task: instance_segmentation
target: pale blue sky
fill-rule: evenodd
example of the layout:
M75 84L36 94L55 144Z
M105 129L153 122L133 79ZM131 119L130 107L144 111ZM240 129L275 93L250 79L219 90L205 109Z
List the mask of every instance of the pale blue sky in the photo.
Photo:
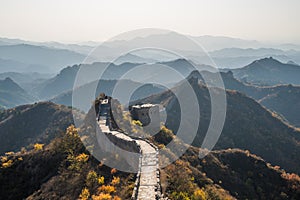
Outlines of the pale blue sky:
M282 43L300 43L300 1L298 0L146 0L108 0L104 1L98 0L0 0L0 37L18 38L37 41L59 41L64 42L91 41L102 41L122 32L140 28L163 28L191 35L218 35L235 37Z

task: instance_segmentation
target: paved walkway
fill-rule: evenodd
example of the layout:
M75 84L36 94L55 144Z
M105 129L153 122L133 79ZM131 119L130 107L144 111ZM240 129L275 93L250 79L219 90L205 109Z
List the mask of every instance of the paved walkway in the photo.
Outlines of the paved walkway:
M152 200L157 199L157 192L159 183L158 168L158 159L157 150L151 145L147 142L142 140L136 140L136 142L140 145L142 152L142 157L140 173L140 181L138 191L138 195L137 199L140 200Z
M158 161L158 153L156 148L148 142L140 139L134 139L136 143L140 147L142 155L141 156L141 164L139 170L139 177L137 177L139 180L137 191L137 200L154 200L159 198L160 194L158 194L159 188L159 184ZM124 140L124 141L133 140L133 139L126 135L122 133L115 131L110 130L106 123L106 118L101 117L98 123L101 131L107 133L111 133L117 137Z

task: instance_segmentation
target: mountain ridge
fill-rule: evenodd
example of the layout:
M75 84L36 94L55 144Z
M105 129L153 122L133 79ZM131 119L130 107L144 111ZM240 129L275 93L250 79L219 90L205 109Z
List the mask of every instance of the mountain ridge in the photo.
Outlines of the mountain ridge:
M271 57L253 61L253 62L248 65L242 68L238 69L233 69L231 70L234 74L235 77L243 81L248 82L253 84L264 85L287 84L291 84L300 85L299 77L300 73L300 68L298 65L290 64L286 64L279 61Z
M84 55L74 52L68 50L51 48L49 47L32 45L28 44L18 44L12 45L0 46L0 58L2 59L11 60L22 63L26 64L28 68L20 69L19 68L19 72L29 71L42 72L48 72L52 73L58 71L61 67L82 62L85 57Z
M57 105L50 102L40 102L40 103L24 105L20 106L10 109L0 111L0 134L2 139L0 142L0 154L3 154L7 151L19 151L23 147L27 147L28 145L40 142L47 143L62 131L64 131L67 127L73 123L73 117L71 109L61 105ZM74 111L75 116L80 116L75 110Z
M299 143L300 139L300 132L291 127L288 126L253 99L236 91L227 91L227 108L225 124L220 138L215 147L216 149L239 148L247 150L265 159L275 165L279 165L285 169L295 172L299 172L300 170L297 164L296 156L300 149ZM169 91L154 95L143 100L139 101L139 103L152 103L164 105L166 108L168 115L166 126L176 133L179 124L180 114L178 102L172 92ZM193 82L192 86L197 96L201 112L200 115L199 129L193 143L196 146L200 146L208 127L210 120L211 112L210 108L211 106L209 101L210 97L206 86ZM185 89L180 85L176 90L182 93ZM184 120L188 127L189 122ZM184 137L180 139L184 141Z
M2 106L8 108L23 104L30 103L34 101L36 99L30 95L22 88L10 78L8 77L3 80L0 80L0 106Z

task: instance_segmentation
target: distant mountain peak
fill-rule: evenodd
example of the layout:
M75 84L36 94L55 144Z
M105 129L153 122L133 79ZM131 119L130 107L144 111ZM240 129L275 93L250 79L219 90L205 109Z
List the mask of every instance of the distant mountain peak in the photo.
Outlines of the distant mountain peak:
M230 77L234 78L233 72L230 70L225 74L228 75Z
M10 77L6 77L4 80L4 81L10 83L8 82L13 82L14 84L14 82Z
M267 58L263 58L259 60L256 61L261 62L270 62L268 61L276 62L280 62L272 57L265 57Z
M14 107L14 106L28 103L33 101L34 98L27 93L24 89L11 79L11 78L8 77L3 80L0 80L0 106L8 108L10 107Z
M176 65L180 66L179 65L183 66L188 67L193 70L196 69L194 65L195 65L194 63L189 60L188 60L184 58L176 58L178 59L170 60L171 61L158 62L159 64L172 65Z
M242 68L232 70L235 77L244 82L251 83L257 85L266 86L282 84L290 84L299 85L300 83L299 79L300 67L299 65L283 63L272 57L265 57L267 58L260 59L253 62Z
M293 67L293 68L298 66L300 66L294 63L288 62L290 63L283 63L272 57L267 57L265 58L264 58L257 60L253 62L247 66L245 67L256 67L260 66L261 68L261 66L273 68L284 67L290 66L288 67Z
M254 61L250 64L245 67L245 68L263 66L270 66L272 67L280 65L284 65L285 64L277 60L272 57L267 57L265 58L264 58L257 60Z
M9 77L7 77L3 80L0 80L0 84L2 87L7 89L8 90L12 90L10 89L14 90L16 89L18 90L22 90L23 92L23 89Z
M202 80L203 80L203 78L199 71L197 70L195 70L191 72L187 78L187 80L195 79Z

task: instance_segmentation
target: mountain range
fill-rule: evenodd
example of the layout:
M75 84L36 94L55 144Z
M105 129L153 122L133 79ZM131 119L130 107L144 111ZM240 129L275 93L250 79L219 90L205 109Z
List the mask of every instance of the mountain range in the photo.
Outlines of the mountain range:
M299 128L300 124L298 114L300 111L298 100L299 99L300 87L289 84L290 85L284 85L266 86L262 87L248 84L236 79L231 71L226 72L228 73L222 72L220 74L224 83L224 87L229 90L233 90L238 91L254 99L262 105L273 112L274 115L278 115L283 120ZM193 71L190 76L198 77L204 84L204 80L198 71ZM202 72L201 74L210 77L215 76L209 72ZM209 82L205 83L212 86L214 85L213 81Z
M50 73L54 73L60 70L62 67L82 62L85 57L86 56L69 50L49 48L49 47L31 45L27 44L18 44L12 45L0 46L0 61L2 65L0 72L31 72Z
M134 92L130 98L130 101L135 101L139 99L145 98L149 96L163 91L165 89L164 88L157 85L151 84L145 84L128 80L100 80L99 82L97 81L92 82L84 85L75 89L75 90L65 92L57 96L52 99L50 99L50 101L55 103L70 106L72 106L72 100L74 91L76 93L74 94L79 94L82 96L87 96L92 93L92 94L95 93L95 97L101 93L105 93L107 95L112 95L114 89L117 84L120 85L126 85L126 87L131 88L137 88ZM91 104L86 104L88 105L83 105L80 109L86 112L90 109ZM96 91L91 91L91 88L96 88ZM125 104L128 102L121 102Z
M135 174L121 172L101 164L87 152L80 139L76 137L77 130L67 124L72 123L70 110L64 106L60 106L47 102L24 106L0 113L0 133L2 137L7 130L14 135L5 135L5 140L1 141L2 147L7 153L1 157L1 165L6 167L0 167L0 196L7 199L59 199L63 198L70 199L76 199L81 195L84 188L88 189L90 195L96 195L101 184L113 186L114 190L113 194L125 199L130 199L135 179ZM165 195L174 198L178 195L192 196L195 190L201 191L204 195L213 199L254 199L263 197L267 199L298 199L300 194L300 179L298 175L287 172L277 166L273 166L261 158L247 151L236 149L230 149L214 151L202 159L197 156L204 150L191 146L184 155L175 162L160 170L162 190ZM85 162L76 162L72 159L72 155L76 158L87 156ZM94 182L93 177L104 177L103 183ZM33 148L33 144L37 142L43 145L40 149ZM163 133L162 137L177 137L169 133ZM163 141L157 137L155 143L162 145ZM11 150L17 151L22 147L27 147L18 152L7 152ZM113 182L114 178L118 178L121 184ZM8 138L18 138L12 141ZM39 128L35 125L38 120ZM82 129L89 128L83 125ZM172 152L168 152L171 157Z
M299 98L299 87L295 85L276 85L279 84L298 84L298 76L300 67L294 64L284 64L272 58L266 58L258 60L243 68L229 71L226 73L221 72L221 76L224 82L226 89L236 90L254 99L292 125L299 126L300 122L298 117L299 107L297 99ZM110 95L121 74L134 68L139 64L133 63L124 63L119 65L103 62L94 64L76 65L65 68L58 74L52 78L49 78L50 75L46 74L2 73L0 77L8 77L21 85L25 90L19 88L18 92L22 91L21 98L14 97L15 100L10 103L6 102L9 96L4 96L2 106L11 107L18 105L23 102L30 103L38 99L43 99L70 106L72 101L72 91L77 73L80 68L85 72L84 78L82 77L80 88L75 89L84 91L92 85L97 83L93 81L99 78L97 75L100 69L108 66L108 70L104 74L100 82L96 93L104 92ZM203 70L201 73L210 76L208 71L213 71L212 67L203 65L199 66L184 59L178 59L173 61L163 62L159 62L156 64L148 64L150 68L159 65L166 65L178 71L186 78L190 74L196 73L197 78L204 79L196 72L192 72L196 66ZM143 88L149 87L145 93L140 88L139 92L135 93L132 99L136 100L156 93L163 89L154 85L149 84ZM174 83L166 82L167 85L171 86L175 84L178 80L169 75L167 80L172 80ZM123 81L130 85L136 85L141 83L127 79ZM138 77L141 82L147 78L135 73L130 77ZM2 91L11 92L3 85L1 85ZM164 80L164 72L156 75ZM265 76L260 72L264 70ZM284 102L290 102L289 106ZM248 79L252 76L254 80ZM294 79L285 77L295 77ZM261 85L271 85L269 86L259 86Z
M299 140L300 142L300 132L293 128L288 126L254 100L236 91L226 91L227 101L227 105L226 118L223 130L221 135L214 149L241 148L262 157L267 161L274 165L279 165L288 171L299 172L300 170L298 166L299 161L296 156L300 151ZM139 103L153 103L165 105L168 117L165 125L176 133L180 123L186 123L186 127L190 127L190 123L187 118L179 123L180 117L180 106L172 91L167 91L162 93L154 95L138 102ZM193 82L193 88L198 100L200 108L200 119L198 132L194 140L193 145L197 146L201 146L211 118L211 112L210 95L206 86L200 83L200 84ZM187 89L183 85L179 85L176 89L179 95L183 95ZM181 138L184 142L186 138ZM186 97L188 103L189 97ZM184 131L189 132L189 130Z
M300 71L300 66L295 64L286 64L279 61L271 57L254 61L248 65L242 68L238 69L233 69L232 71L235 77L246 82L259 85L266 85L287 84L292 84L299 85L300 83L299 77Z
M264 108L259 103L265 104L268 109L276 110L290 120L288 113L281 113L280 106L284 106L285 98L289 99L293 102L297 102L298 86L287 85L264 87L255 86L236 79L231 71L220 73L226 87L227 103L227 116L223 132L214 150L204 158L199 159L198 155L202 150L196 147L201 146L205 132L210 121L210 96L206 87L202 82L202 74L213 74L207 71L187 73L194 69L184 60L174 60L165 64L186 74L197 96L201 112L198 132L191 148L177 161L161 170L161 180L163 192L170 197L185 192L187 196L192 194L196 188L200 188L206 195L219 199L254 199L262 197L268 199L298 199L300 192L300 180L299 176L290 172L299 173L299 160L297 156L300 152L300 132L284 123L280 117ZM64 138L64 130L73 123L72 112L80 119L84 118L83 114L69 108L49 102L43 102L35 104L20 106L15 108L0 111L0 116L1 154L10 151L17 153L6 153L5 158L12 161L12 166L0 168L0 174L1 192L1 196L10 199L22 198L35 199L43 199L78 198L82 190L86 185L89 172L94 171L100 175L105 176L105 184L109 185L114 176L119 176L121 181L128 184L116 186L116 194L125 199L130 198L135 175L121 172L112 175L109 167L100 165L85 149L81 143L76 144L77 148L75 155L88 154L90 159L82 166L83 170L79 173L70 169L70 156L65 148L70 146ZM180 117L179 105L175 97L172 93L154 85L144 85L132 100L147 97L139 102L164 104L168 115L166 126L176 132ZM57 76L40 85L46 91L61 94L51 101L70 105L72 92L68 91L73 84L79 65L63 69ZM111 92L117 80L101 80L96 92ZM86 91L90 84L99 84L89 81L96 77L92 70L78 90ZM112 69L116 70L120 67L130 68L136 65L129 63L119 65L113 65ZM156 144L163 149L164 140L156 136ZM176 90L182 94L186 89L181 85L176 84ZM142 85L130 80L123 80L125 85ZM88 70L99 67L98 63L84 66ZM41 150L34 150L35 143L45 144ZM94 186L88 186L90 193L96 193ZM267 102L276 102L273 109ZM288 111L296 111L296 104ZM60 91L61 85L69 86ZM199 81L191 81L195 76ZM89 129L84 124L82 129ZM15 82L11 88L17 87ZM214 85L212 80L208 85ZM162 137L167 137L166 132ZM293 99L290 95L296 95ZM190 97L186 97L187 103Z
M101 80L117 80L121 78L127 72L133 69L140 64L136 63L123 63L119 65L113 63L99 62L91 64L87 64L75 65L71 67L67 67L62 70L54 77L45 81L34 88L34 93L41 99L51 99L65 92L68 92L73 89L74 84L78 70L81 69L80 73L85 75L81 75L81 83L77 86L82 86L86 84L91 83L101 78ZM158 72L155 67L159 67L161 65L169 66L182 74L183 78L187 76L193 70L196 68L188 61L184 59L179 59L166 62L160 62L152 64L145 64L143 68L143 74L140 73L140 71L132 72L128 78L135 82L145 82L149 78L147 74L149 74L153 77L155 72L156 73L155 77L159 77L163 80L167 80L165 84L170 84L179 81L175 79L176 75L169 74L168 79L163 78L164 74L162 72ZM211 66L201 65L199 67L206 70L210 70ZM101 77L98 75L101 70L107 68L103 73ZM148 69L149 73L146 73Z
M87 42L68 44L57 42L37 42L14 39L0 38L0 199L55 199L110 200L133 199L133 193L143 188L143 165L157 163L157 171L152 174L158 196L163 193L160 199L181 200L288 199L296 200L300 199L300 67L300 44L268 44L264 42L219 36L189 36L171 32L151 32L144 28L145 34L124 34L104 42ZM138 136L138 145L146 142L154 150L160 154L141 151L140 170L138 174L123 172L106 165L106 161L110 160L121 165L131 165L130 161L112 151L103 151L111 148L100 140L98 129L105 130L102 119L97 123L95 110L104 108L98 105L104 96L113 96L108 102L116 105L113 112L107 112L106 123L112 129L109 140L113 142L116 135ZM154 110L144 113L150 103L158 105L161 121L160 128L155 135L149 134L140 121L133 120L130 112L132 108L142 110L140 117L152 116ZM220 136L214 120L223 116L225 121ZM120 140L123 146L131 145L137 138L133 136L130 141ZM224 94L224 107L220 108L222 98L213 99L218 102L213 104L212 98ZM225 90L221 89L216 77L222 78ZM214 138L218 140L209 152L207 143L214 142ZM84 99L88 99L86 105L80 106L75 104ZM131 94L129 106L122 97ZM199 120L194 112L199 105ZM104 156L102 160L95 158L98 153ZM186 104L190 110L183 116ZM130 107L135 104L149 104L144 106ZM182 135L177 132L184 126ZM212 114L213 109L217 112L216 116ZM223 121L217 121L218 125L222 125ZM166 161L168 166L161 167ZM180 76L173 74L176 70ZM192 98L195 94L196 102ZM184 153L178 156L178 152Z
M282 62L287 63L289 62L300 63L300 55L299 51L291 50L285 50L270 48L248 48L244 49L240 48L224 48L226 49L222 49L210 52L209 53L213 60L219 68L232 68L230 69L240 68L245 66L252 62L254 60L258 60L265 57L272 57ZM201 59L199 59L200 61L201 63Z
M42 72L58 72L64 66L75 64L79 64L88 55L94 50L93 57L89 57L89 63L96 62L113 62L117 58L116 64L120 64L123 62L147 62L160 61L160 62L172 60L184 57L200 64L212 65L210 57L213 59L215 65L220 68L239 68L254 60L264 57L273 57L283 62L287 62L291 60L296 63L300 63L299 56L300 46L288 44L267 44L259 41L249 40L219 36L187 36L172 32L164 32L160 33L147 34L143 37L116 38L102 43L98 42L92 42L73 44L65 44L57 42L35 42L13 39L0 38L0 46L15 50L4 57L0 57L4 66L8 66L2 71L15 71L38 70ZM33 47L39 47L41 52L47 50L56 51L59 56L53 60L50 51L46 53L47 58L47 63L44 67L45 62L40 63L33 60L31 55L28 61L23 58L15 58L14 55L21 53L25 55L29 52L34 51ZM170 52L163 51L159 49L149 51L149 49L141 49L130 52L127 51L141 47L157 46L181 54L175 56ZM48 63L55 61L57 62L49 67ZM180 44L180 49L174 44ZM54 64L58 65L53 69ZM28 47L23 48L24 44ZM60 57L59 61L56 59Z
M254 40L249 40L237 38L222 36L215 36L209 35L195 36L187 35L187 37L190 37L201 44L207 51L213 51L228 48L241 48L245 49L250 48L263 48L267 46L271 48L275 48L285 50L295 49L296 50L300 50L300 45L287 43L281 44L270 44ZM88 52L98 45L101 45L102 42L89 41L85 42L81 42L70 44L66 44L58 42L37 42L29 41L18 39L0 38L0 45L7 45L26 44L51 47L63 49L68 49L80 53ZM172 36L172 33L164 32L162 31L161 33L157 32L152 34L147 34L144 38L150 35L161 35L164 37ZM129 41L135 38L134 37L124 38L122 40Z

